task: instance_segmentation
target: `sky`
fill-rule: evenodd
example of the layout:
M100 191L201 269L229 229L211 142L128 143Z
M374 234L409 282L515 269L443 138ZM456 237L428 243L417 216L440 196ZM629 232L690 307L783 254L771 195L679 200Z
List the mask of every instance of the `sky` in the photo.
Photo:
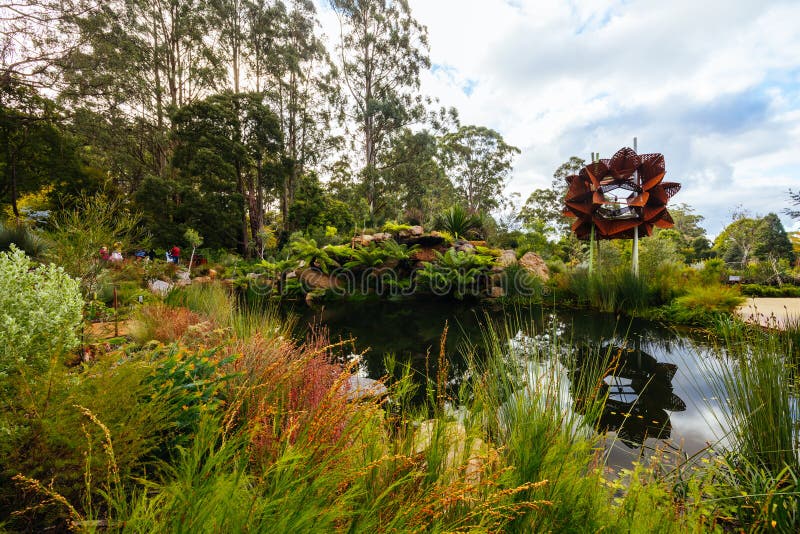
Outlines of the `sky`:
M740 204L754 216L777 212L788 230L800 230L800 224L781 212L790 205L788 190L800 187L800 1L671 0L667 2L624 0L409 0L414 17L428 29L432 68L422 76L422 93L439 99L440 105L457 107L462 124L484 125L500 132L508 143L521 148L507 191L521 193L523 201L533 189L550 186L554 169L574 155L589 160L592 151L606 158L638 137L639 153L659 152L665 155L668 180L684 184L672 203L686 203L706 218L703 225L712 237L730 222L732 213ZM322 29L331 40L338 36L339 24L324 0L318 0Z

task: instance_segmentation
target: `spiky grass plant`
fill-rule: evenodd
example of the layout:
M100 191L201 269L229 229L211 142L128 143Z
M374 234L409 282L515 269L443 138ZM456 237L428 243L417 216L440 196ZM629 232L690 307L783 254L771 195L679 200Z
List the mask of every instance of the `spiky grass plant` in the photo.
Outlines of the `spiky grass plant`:
M722 439L725 449L722 473L729 497L735 504L739 520L756 528L772 527L782 531L796 531L800 526L800 509L797 504L800 492L800 428L797 404L797 362L791 355L794 349L791 338L777 333L770 334L733 319L720 319L716 329L721 337L722 358L706 359L708 381L718 399L722 399L721 409L710 410L726 433Z
M541 333L547 337L532 337L521 335L518 321L494 323L487 321L483 328L481 346L472 348L473 356L482 351L485 356L474 391L471 417L479 419L502 452L502 463L511 467L507 474L507 483L512 486L537 482L545 482L516 496L522 502L549 502L549 506L541 510L530 510L514 519L510 526L511 531L567 530L601 525L604 506L601 502L605 497L598 468L598 443L592 432L593 422L599 414L603 400L597 394L601 372L587 372L572 383L570 379L570 367L575 356L571 348L555 330ZM590 367L603 368L606 364L598 357ZM575 402L581 403L581 409L575 410ZM473 365L477 365L477 358L473 358Z
M483 224L481 217L477 214L472 213L458 203L450 208L441 212L436 219L436 227L452 234L456 239L465 237L471 233L477 233L481 228Z
M6 223L0 222L0 251L6 251L10 250L12 244L24 251L29 257L36 258L42 257L47 250L47 243L33 228L21 223Z

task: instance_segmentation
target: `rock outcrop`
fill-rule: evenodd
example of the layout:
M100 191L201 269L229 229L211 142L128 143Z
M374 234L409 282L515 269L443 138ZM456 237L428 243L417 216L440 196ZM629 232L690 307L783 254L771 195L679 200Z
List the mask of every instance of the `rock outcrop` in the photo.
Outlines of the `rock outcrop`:
M332 288L339 287L339 283L336 278L315 269L304 269L299 275L299 279L302 285L312 291L315 290L327 290Z
M424 262L428 262L436 260L436 254L437 250L433 248L419 248L411 253L410 258L415 261Z
M531 273L546 281L549 280L549 270L543 259L538 255L532 252L527 252L518 261L519 265Z
M498 265L504 268L512 265L517 264L517 260L515 251L509 249L507 250L503 250L497 261Z

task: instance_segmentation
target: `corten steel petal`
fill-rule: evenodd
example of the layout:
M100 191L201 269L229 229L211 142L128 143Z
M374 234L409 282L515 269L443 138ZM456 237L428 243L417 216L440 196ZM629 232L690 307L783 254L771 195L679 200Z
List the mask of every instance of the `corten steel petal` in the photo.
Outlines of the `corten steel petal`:
M674 182L661 182L661 186L666 190L668 199L673 197L674 195L678 193L681 188L681 184Z
M600 182L608 175L609 171L607 163L607 160L600 160L600 161L588 164L581 170L581 174L586 174L594 188L600 187Z
M640 156L641 164L639 171L639 176L642 187L642 189L646 191L659 184L665 175L665 162L662 154L645 154Z
M626 147L619 150L611 159L609 166L610 174L617 180L627 179L633 175L640 165L640 159L634 150Z
M653 222L657 219L661 217L666 210L666 205L655 205L651 206L647 205L642 209L642 220L646 222Z
M675 225L665 206L680 189L680 183L662 181L666 172L663 154L649 154L639 155L630 148L622 148L613 157L588 164L578 174L567 177L568 186L563 213L567 216L576 218L571 228L579 239L590 239L594 227L595 239L625 239L634 237L634 229L639 228L639 235L652 235L653 227L668 228ZM620 189L630 193L621 194Z
M655 220L655 225L661 228L670 228L674 226L674 221L669 212L665 209L662 214L659 218Z
M591 216L594 207L593 203L589 202L567 202L566 205L569 210L577 216L580 217L582 213L584 215Z
M649 192L645 192L641 194L633 197L628 200L627 205L633 207L643 207L647 202L649 198Z
M632 219L628 220L612 220L596 219L595 222L596 226L602 235L605 236L610 237L625 231L630 230L640 225L640 221Z
M569 182L569 186L566 195L565 199L567 202L572 201L579 201L584 200L593 193L588 183L583 181L579 176L575 176L567 178L573 178L573 180Z

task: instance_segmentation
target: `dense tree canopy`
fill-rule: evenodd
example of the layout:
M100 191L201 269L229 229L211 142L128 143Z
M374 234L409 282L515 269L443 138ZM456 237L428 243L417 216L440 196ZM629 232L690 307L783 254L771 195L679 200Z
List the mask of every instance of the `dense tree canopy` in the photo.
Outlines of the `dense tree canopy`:
M764 217L756 218L740 215L717 236L713 247L726 262L744 267L752 260L772 258L777 259L785 259L790 262L794 260L794 255L791 242L782 224L776 214L771 213Z
M60 128L61 119L53 102L37 94L33 89L20 85L0 87L0 144L3 148L0 152L0 202L9 204L15 218L20 219L19 200L23 195L46 190L54 200L61 200L65 197L77 195L82 191L93 191L102 186L103 176L84 164L73 139Z
M455 132L447 134L441 139L441 156L444 166L455 186L460 201L471 211L490 211L499 207L504 203L504 192L506 183L510 176L514 156L520 153L519 149L506 143L499 133L489 128L478 126L462 126Z

